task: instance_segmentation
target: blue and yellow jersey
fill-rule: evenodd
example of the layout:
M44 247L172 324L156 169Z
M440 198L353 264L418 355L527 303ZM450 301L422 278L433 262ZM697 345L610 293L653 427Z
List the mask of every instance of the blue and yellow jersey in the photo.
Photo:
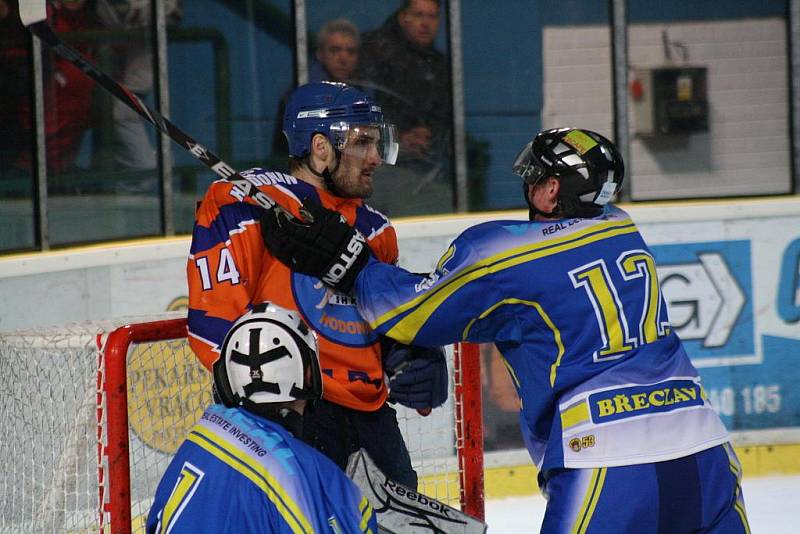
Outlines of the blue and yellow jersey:
M241 409L212 405L204 413L177 452L160 481L147 522L147 534L176 533L239 533L252 532L275 533L378 533L374 510L357 487L331 460L293 436L279 424L254 415Z
M189 293L189 339L194 352L209 370L219 355L219 349L232 323L255 303L270 301L285 308L299 310L306 321L318 334L325 399L353 409L372 412L384 404L387 394L383 376L379 337L359 315L353 298L330 291L318 279L293 272L270 254L263 244L260 221L263 210L248 198L242 199L230 182L219 180L211 185L197 211L187 269ZM339 212L366 236L371 250L380 261L396 263L398 255L396 232L385 216L367 205L360 199L340 198L289 175L258 169L252 169L241 174L298 217L300 204L307 199Z
M374 330L408 344L441 345L457 341L494 342L503 355L520 398L521 424L526 443L538 467L596 467L645 463L684 456L728 441L726 430L707 400L698 375L669 323L666 306L660 290L653 257L630 217L622 210L610 205L602 216L592 219L567 219L547 222L495 221L474 226L460 235L443 255L434 272L426 277L372 261L359 275L356 286L359 309Z

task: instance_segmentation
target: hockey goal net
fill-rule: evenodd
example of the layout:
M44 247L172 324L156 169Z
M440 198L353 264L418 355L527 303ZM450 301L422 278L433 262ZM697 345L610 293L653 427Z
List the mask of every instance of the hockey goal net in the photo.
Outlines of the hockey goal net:
M83 323L56 328L0 334L0 374L4 379L0 394L0 427L5 435L0 442L0 532L63 532L67 533L112 532L144 532L145 521L157 485L174 452L211 399L210 375L197 361L187 344L185 315L163 314L143 320ZM463 344L449 349L452 392L447 403L426 417L400 407L397 415L420 480L419 491L483 518L483 459L479 361L476 346Z

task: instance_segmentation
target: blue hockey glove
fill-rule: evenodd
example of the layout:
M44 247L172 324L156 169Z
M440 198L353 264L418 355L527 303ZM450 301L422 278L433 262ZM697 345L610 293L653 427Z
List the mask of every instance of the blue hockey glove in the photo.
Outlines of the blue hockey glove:
M431 348L403 345L398 343L393 346L384 357L384 368L387 375L390 394L390 399L404 406L417 409L434 408L442 405L446 401L448 393L448 373L445 355L441 347Z

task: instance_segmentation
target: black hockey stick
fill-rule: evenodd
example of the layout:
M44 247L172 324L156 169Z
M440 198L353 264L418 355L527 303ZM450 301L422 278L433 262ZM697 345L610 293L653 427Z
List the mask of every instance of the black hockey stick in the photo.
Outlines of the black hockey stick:
M19 0L20 17L24 26L33 34L57 53L84 72L103 88L124 103L189 152L218 175L232 183L242 194L240 200L249 197L266 210L274 208L285 212L285 216L291 219L296 218L271 198L243 177L235 170L159 113L151 109L126 87L111 78L58 38L47 23L46 0Z

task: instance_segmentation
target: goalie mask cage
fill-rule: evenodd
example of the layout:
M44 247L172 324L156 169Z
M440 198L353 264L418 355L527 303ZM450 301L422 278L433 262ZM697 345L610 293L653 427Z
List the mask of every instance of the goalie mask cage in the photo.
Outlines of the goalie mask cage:
M0 533L56 532L73 534L142 532L157 484L178 446L211 400L211 376L199 363L188 346L185 315L172 313L126 321L78 323L66 326L0 334L0 372L4 381L0 393L0 424L5 436L0 443ZM483 460L480 370L477 345L461 344L448 351L451 393L446 404L426 417L396 405L399 423L420 479L419 491L483 519Z

